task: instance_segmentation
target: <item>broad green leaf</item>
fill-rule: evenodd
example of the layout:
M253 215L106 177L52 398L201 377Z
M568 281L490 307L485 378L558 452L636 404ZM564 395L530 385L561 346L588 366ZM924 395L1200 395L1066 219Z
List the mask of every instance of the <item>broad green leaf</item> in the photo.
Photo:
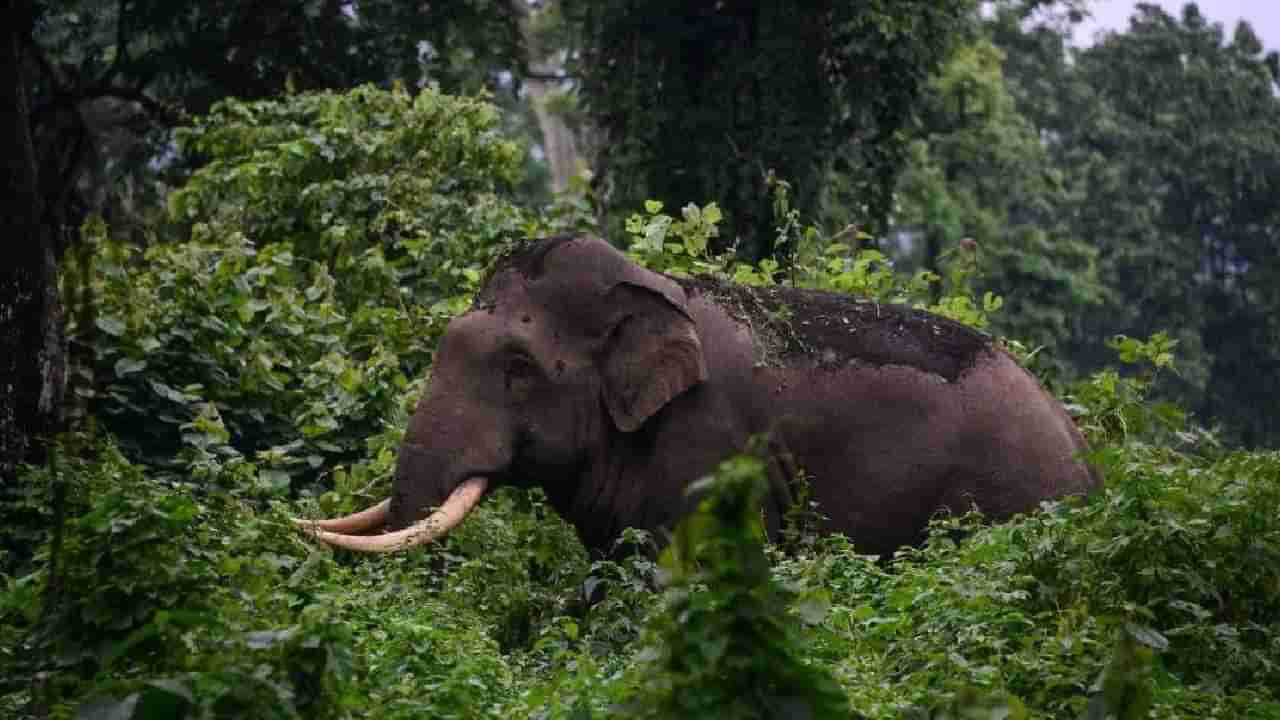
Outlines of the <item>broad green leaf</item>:
M110 335L118 337L124 335L126 328L124 321L117 317L109 315L100 315L96 320L95 324L98 329Z
M117 377L122 377L142 370L146 368L147 364L145 360L136 360L128 358L122 358L114 364L114 372Z

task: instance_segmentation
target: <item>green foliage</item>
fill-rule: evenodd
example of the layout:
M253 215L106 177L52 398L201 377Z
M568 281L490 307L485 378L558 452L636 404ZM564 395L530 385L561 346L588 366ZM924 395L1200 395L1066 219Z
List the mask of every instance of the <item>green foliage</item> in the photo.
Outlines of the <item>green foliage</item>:
M225 0L214 5L183 7L153 0L122 4L97 0L70 0L36 7L34 40L59 68L41 81L52 84L64 73L75 73L62 81L100 91L113 80L157 103L172 103L192 112L204 112L215 102L227 97L256 99L291 91L311 91L401 80L414 87L433 81L455 92L483 88L488 72L520 65L522 59L516 11L500 0L480 0L457 6L411 8L384 0L364 0L355 6L314 2L252 2ZM421 44L429 44L431 52L423 54Z
M498 193L519 168L519 149L497 136L497 112L483 101L447 97L429 89L416 96L364 87L342 95L324 93L258 103L225 102L178 136L182 151L208 159L184 187L169 195L172 219L191 228L184 242L154 245L139 257L134 246L110 242L100 222L86 227L87 242L96 243L99 280L96 328L75 328L93 340L102 387L97 411L129 451L155 462L167 462L181 451L183 465L196 477L270 496L326 468L354 461L369 449L375 470L355 468L344 491L361 489L387 471L403 419L403 404L428 366L435 340L449 319L467 305L484 268L506 240L545 229ZM260 463L258 470L244 468L246 459Z
M1134 446L1123 452L1110 450L1099 458L1108 480L1107 492L1093 504L1037 517L1030 526L1040 534L1028 558L1037 577L1039 598L1047 608L1086 607L1095 617L1116 618L1157 628L1168 640L1169 650L1162 663L1167 670L1189 679L1226 688L1277 687L1280 671L1275 654L1280 631L1280 530L1273 509L1278 496L1276 455L1234 453L1212 462L1158 448Z
M1108 289L1092 312L1055 300L1053 307L1069 319L1064 360L1088 373L1112 359L1105 342L1116 334L1143 338L1163 330L1180 343L1179 373L1163 376L1157 390L1210 421L1224 423L1224 438L1252 445L1275 445L1280 434L1272 399L1280 396L1277 380L1277 300L1275 228L1280 221L1280 175L1272 170L1280 160L1280 97L1276 93L1278 54L1264 55L1253 31L1243 21L1232 33L1189 2L1178 15L1151 4L1138 6L1126 32L1109 34L1087 49L1073 49L1058 29L1025 24L1017 13L997 13L991 26L996 43L1007 52L1003 67L1018 111L1032 123L1063 191L1052 209L1054 217L1069 220L1068 236L1086 239L1095 248L1097 280ZM1034 222L1053 238L1056 224Z
M1158 716L1228 717L1247 710L1262 718L1280 710L1275 689L1277 636L1276 551L1280 528L1274 513L1278 459L1274 454L1236 455L1212 463L1154 447L1113 448L1104 463L1108 489L1093 502L1053 502L1038 514L994 527L982 527L974 517L948 519L937 524L926 547L901 551L890 569L855 554L843 538L822 539L817 557L787 560L778 573L824 590L831 603L815 644L818 657L835 668L858 710L870 717L896 717L905 704L939 711L942 698L1012 693L1033 717L1145 717L1142 706L1152 702Z
M590 120L602 135L594 163L611 234L616 234L626 214L650 197L671 205L681 198L709 198L726 211L727 239L739 241L743 256L754 260L777 253L771 228L783 218L772 215L767 174L774 169L804 192L795 203L811 216L819 205L821 177L837 163L848 174L853 196L850 201L860 221L883 221L892 205L892 185L903 146L902 132L913 122L924 83L968 27L977 3L966 0L901 0L854 3L826 1L797 8L753 0L694 5L670 0L659 2L561 0L557 5L579 35L569 69L580 80L578 91Z
M505 0L484 0L416 6L391 0L328 2L321 0L223 0L191 6L155 0L64 0L16 4L5 21L33 61L13 70L25 84L37 110L31 117L36 156L40 165L43 200L65 243L74 244L74 231L93 212L111 216L114 236L144 243L154 239L168 189L181 184L191 165L173 153L172 130L227 98L254 100L299 92L349 89L363 83L402 83L414 90L429 86L468 94L510 83L509 73L521 74L527 61L518 25L519 7Z
M645 662L638 670L643 677L639 695L628 712L636 717L697 718L847 717L846 697L828 672L803 660L802 619L787 612L795 595L771 577L760 519L761 501L767 489L763 459L749 454L724 461L714 475L691 485L687 492L704 496L697 510L679 523L672 543L663 554L663 566L671 578L661 613L655 616L640 654Z
M60 465L76 491L57 566L49 564L53 546L45 544L36 572L11 580L0 595L0 677L0 708L9 717L26 717L35 707L76 708L82 716L135 718L350 717L375 706L392 718L491 716L516 693L512 665L523 650L531 655L521 668L534 673L548 657L532 640L576 611L567 588L579 584L587 569L577 538L536 499L509 493L493 498L436 552L378 563L337 564L329 552L304 545L284 513L264 513L220 491L206 493L154 477L144 466L130 464L110 443L89 444L89 457ZM50 478L34 472L23 483L48 488Z
M248 104L225 100L192 127L176 133L182 152L207 160L183 187L168 196L171 217L198 228L204 224L219 241L239 232L258 243L288 241L299 256L324 265L341 281L337 290L345 308L402 298L407 302L429 303L476 287L476 265L485 265L495 240L531 230L531 221L498 194L517 178L521 155L519 147L499 137L497 109L482 100L450 97L429 89L412 96L402 90L382 91L366 85L343 94L319 93Z
M1118 335L1107 344L1116 350L1122 363L1141 367L1139 371L1126 374L1111 368L1100 370L1074 386L1072 400L1067 406L1088 439L1096 445L1122 444L1132 438L1169 440L1170 431L1177 432L1186 425L1186 413L1171 403L1148 400L1148 395L1161 370L1172 369L1174 361L1172 351L1177 342L1161 331L1145 341ZM1196 436L1192 431L1182 431L1183 436L1190 439ZM1207 440L1212 441L1212 436L1198 431Z
M998 319L994 328L1010 336L1058 347L1068 339L1074 327L1074 316L1100 303L1106 295L1096 272L1096 252L1074 228L1059 222L1056 212L1069 198L1036 128L1017 111L1001 70L1006 55L985 38L960 47L927 88L921 136L911 142L897 187L900 206L893 219L899 242L889 250L895 257L934 273L981 270L975 279L978 289L1008 299L1010 306Z
M382 566L371 564L342 569L327 563L329 575L307 580L330 593L323 601L333 609L335 623L358 630L352 651L360 660L354 670L351 704L362 712L375 707L381 717L405 719L427 717L453 718L496 717L495 707L513 692L513 675L507 659L501 654L491 632L477 632L491 627L492 619L480 613L491 608L469 608L437 595L435 571L422 562L403 562Z
M385 428L384 421L402 401L414 369L426 366L429 340L419 328L433 321L426 311L367 307L347 316L335 296L335 280L323 266L300 259L285 242L259 248L239 234L218 242L201 232L190 242L149 248L137 269L134 249L97 238L101 301L94 334L98 371L105 382L97 403L99 416L130 450L157 463L177 456L195 480L220 482L233 490L247 484L256 495L288 490L290 477L350 459ZM238 475L246 459L263 461L262 471L251 477ZM386 449L393 437L371 441Z
M84 717L330 717L341 705L352 667L348 628L330 623L326 608L301 602L284 581L294 569L305 565L285 523L257 515L233 498L218 493L198 494L147 475L143 467L132 465L109 443L94 443L86 459L68 458L58 466L77 490L55 563L47 546L40 556L48 564L12 582L0 599L0 613L19 650L0 659L4 678L39 680L28 687L31 704L57 709L80 703ZM40 487L50 480L37 472L23 481Z
M644 553L586 564L574 536L538 498L499 493L437 549L409 556L351 563L303 544L279 512L264 514L220 492L201 493L156 478L100 443L90 460L61 462L76 489L59 567L12 579L0 598L0 676L27 681L6 687L0 707L21 718L36 704L96 716L153 717L164 706L171 717L356 717L375 707L390 717L602 717L626 712L653 717L682 713L767 715L765 700L747 706L747 698L811 696L838 707L846 701L863 717L1127 717L1148 701L1157 716L1268 718L1280 711L1280 517L1280 454L1236 452L1212 458L1129 442L1100 454L1108 486L1096 500L1047 503L1042 513L990 528L972 517L941 520L923 548L903 551L889 566L859 555L840 537L815 538L787 557L763 549L757 509L760 463L750 456L734 459L696 490L705 494L701 509L679 530L665 565L666 591L655 591L658 566ZM650 540L632 532L627 546L643 550ZM603 601L586 608L581 598L602 592ZM62 579L49 594L44 585L53 571ZM47 488L49 478L32 476L29 485Z
M722 219L721 211L714 202L701 207L691 202L681 209L682 219L676 220L662 212L663 202L648 199L644 205L644 214L634 212L625 222L625 231L630 236L629 257L652 270L679 275L727 273L733 262L731 254L714 255L709 241L719 235L719 223Z
M980 328L986 328L990 315L1002 308L1003 299L989 291L978 297L972 285L979 266L971 250L959 249L964 256L951 263L946 277L924 270L909 275L898 272L885 254L873 248L855 249L845 241L849 231L828 238L816 227L802 225L799 211L790 206L790 183L771 177L775 213L783 219L776 229L776 246L789 252L785 271L779 258L767 257L754 264L740 261L734 248L716 255L709 240L718 236L722 214L714 202L700 208L692 202L683 208L681 221L663 213L663 203L649 199L644 206L644 213L633 213L624 225L630 238L628 254L636 262L654 270L679 275L705 274L748 285L769 285L780 283L847 294L861 299L910 305ZM850 239L857 244L869 237L856 231Z
M295 717L343 716L377 686L400 716L467 716L476 703L493 705L495 685L477 686L472 676L504 665L489 634L457 645L453 633L484 625L450 607L459 624L434 635L420 633L389 651L387 664L365 665L372 654L360 621L340 614L331 560L306 554L289 524L252 512L323 473L331 473L333 490L319 497L322 513L345 512L385 494L400 434L443 325L468 302L485 264L511 238L551 231L497 194L519 167L516 147L496 137L497 114L483 102L363 88L348 95L297 96L279 102L222 104L211 118L180 134L183 149L209 160L169 202L175 220L189 227L188 239L145 249L110 240L101 221L85 225L86 242L94 245L96 313L72 332L95 353L92 416L145 465L131 465L115 450L81 450L101 464L91 472L57 471L75 503L61 540L45 527L53 478L33 473L20 484L30 515L6 506L5 518L23 517L24 541L44 548L32 573L20 567L2 604L1 638L24 651L4 656L7 677L28 679L27 691L0 701L8 709L80 706L86 716ZM510 591L484 605L497 613L489 632L514 647L525 647L560 598L543 590L559 569L584 569L577 542L536 503L491 502L505 518L456 534L447 547L487 558L458 567L456 591L501 585ZM390 682L413 652L434 641L478 657L472 665L418 663L416 673L447 692L423 701L416 685ZM500 557L488 551L500 538L527 551ZM550 223L580 223L580 214L569 210ZM411 615L404 627L425 627L423 615Z

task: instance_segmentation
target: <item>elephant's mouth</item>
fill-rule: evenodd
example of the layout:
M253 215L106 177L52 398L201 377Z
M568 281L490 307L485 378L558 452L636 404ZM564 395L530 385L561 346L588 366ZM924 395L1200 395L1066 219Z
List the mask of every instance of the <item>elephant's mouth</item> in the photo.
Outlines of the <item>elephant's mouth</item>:
M390 498L365 510L343 517L316 521L308 520L293 520L299 528L330 545L360 552L385 553L410 549L433 541L445 535L460 524L481 500L489 486L489 477L482 475L473 475L457 486L435 512L401 530L375 535L360 535L354 534L384 525L390 513Z

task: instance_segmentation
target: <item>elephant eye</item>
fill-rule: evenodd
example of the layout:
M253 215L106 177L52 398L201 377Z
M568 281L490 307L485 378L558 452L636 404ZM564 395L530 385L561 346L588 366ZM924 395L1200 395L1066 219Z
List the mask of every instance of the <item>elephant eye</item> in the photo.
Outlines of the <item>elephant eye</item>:
M522 353L510 353L506 359L506 372L510 374L521 375L537 373L537 365L531 358Z

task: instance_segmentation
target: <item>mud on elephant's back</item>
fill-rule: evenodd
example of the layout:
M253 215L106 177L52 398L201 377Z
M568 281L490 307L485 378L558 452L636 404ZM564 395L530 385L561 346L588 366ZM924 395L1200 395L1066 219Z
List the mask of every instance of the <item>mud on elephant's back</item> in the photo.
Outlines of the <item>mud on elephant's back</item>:
M991 340L977 330L947 318L898 305L859 300L831 292L776 286L744 286L707 276L675 278L691 298L707 294L734 319L749 326L756 337L758 362L776 365L810 365L835 369L853 363L906 366L941 376L951 383L973 366L982 353L991 351Z

